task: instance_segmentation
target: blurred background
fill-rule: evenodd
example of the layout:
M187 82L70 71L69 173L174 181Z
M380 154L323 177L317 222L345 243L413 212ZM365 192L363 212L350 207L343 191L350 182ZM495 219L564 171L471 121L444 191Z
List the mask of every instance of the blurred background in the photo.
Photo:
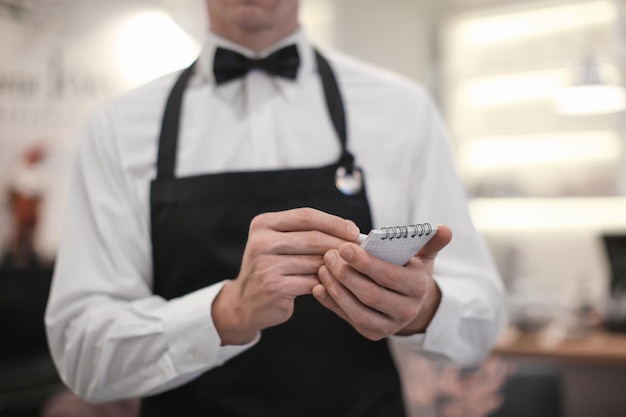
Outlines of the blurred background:
M474 221L489 243L507 289L510 325L491 357L479 370L456 370L428 360L408 362L403 351L397 351L407 383L407 403L415 416L626 416L626 196L626 1L614 0L302 0L301 19L308 33L321 47L339 50L402 74L427 86L445 119L460 174L466 186ZM75 132L95 108L112 97L166 73L186 66L197 56L206 22L204 0L0 0L0 320L6 336L0 337L0 416L37 416L62 388L47 355L41 320L58 242Z

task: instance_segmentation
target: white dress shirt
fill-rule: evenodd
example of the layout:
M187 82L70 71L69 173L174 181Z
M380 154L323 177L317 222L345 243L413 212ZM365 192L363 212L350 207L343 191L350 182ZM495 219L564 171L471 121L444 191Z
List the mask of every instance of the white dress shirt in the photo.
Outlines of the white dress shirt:
M45 319L51 351L63 380L77 393L94 402L154 394L185 383L254 345L222 347L211 317L211 305L223 282L168 301L152 293L149 185L154 176L161 117L168 94L178 74L171 74L125 95L98 110L82 132L68 205L66 221ZM439 309L425 334L389 339L399 343L409 343L416 352L433 352L465 366L477 364L487 355L502 326L504 315L502 286L485 245L470 222L465 195L454 168L449 145L438 113L424 90L413 82L337 54L326 54L336 74L344 100L347 117L348 147L364 172L374 227L427 222L450 225L455 237L435 260L435 278L443 294ZM265 56L281 46L296 42L302 58L296 81L273 78L254 70L244 78L216 87L211 69L214 50L219 44L253 57L254 53L209 33L183 101L177 165L177 177L231 171L322 166L339 159L340 145L327 111L312 47L301 29L288 38L258 56Z

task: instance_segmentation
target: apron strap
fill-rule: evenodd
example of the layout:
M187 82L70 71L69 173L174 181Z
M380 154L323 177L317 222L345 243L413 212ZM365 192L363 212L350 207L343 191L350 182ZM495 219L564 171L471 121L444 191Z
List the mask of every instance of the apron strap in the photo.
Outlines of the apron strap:
M328 111L333 124L340 140L342 151L342 155L338 164L347 168L347 172L351 172L354 164L354 158L347 150L347 127L345 113L342 96L335 76L329 63L316 48L315 54L318 70L320 74Z
M181 108L183 95L187 84L193 72L196 60L190 66L183 71L177 80L169 95L163 115L158 146L157 173L157 179L171 179L175 178L175 172Z
M163 115L162 120L158 146L157 169L157 180L175 179L175 173L181 109L185 89L194 70L195 62L185 69L180 75L173 87L168 98ZM345 111L342 98L336 78L329 63L316 49L315 54L317 64L320 75L326 103L330 117L339 138L342 150L342 154L339 161L339 165L345 167L347 172L351 173L354 167L354 158L347 148L347 131Z

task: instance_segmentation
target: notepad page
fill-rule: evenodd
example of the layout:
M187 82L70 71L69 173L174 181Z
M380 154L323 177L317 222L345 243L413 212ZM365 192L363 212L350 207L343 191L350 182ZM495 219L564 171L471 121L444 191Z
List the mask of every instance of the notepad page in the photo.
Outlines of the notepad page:
M385 227L371 230L371 231L360 245L371 254L379 258L398 265L404 265L437 233L437 228L427 223L405 226Z

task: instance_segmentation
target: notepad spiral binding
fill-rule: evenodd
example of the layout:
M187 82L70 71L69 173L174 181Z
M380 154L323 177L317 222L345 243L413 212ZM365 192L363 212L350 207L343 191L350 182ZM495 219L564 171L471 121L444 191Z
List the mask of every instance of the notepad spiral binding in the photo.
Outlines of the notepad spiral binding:
M425 235L427 236L431 234L433 230L432 224L428 223L423 223L419 224L414 224L406 226L401 226L381 227L380 229L386 233L380 240L389 240L407 238L411 238L420 237Z

